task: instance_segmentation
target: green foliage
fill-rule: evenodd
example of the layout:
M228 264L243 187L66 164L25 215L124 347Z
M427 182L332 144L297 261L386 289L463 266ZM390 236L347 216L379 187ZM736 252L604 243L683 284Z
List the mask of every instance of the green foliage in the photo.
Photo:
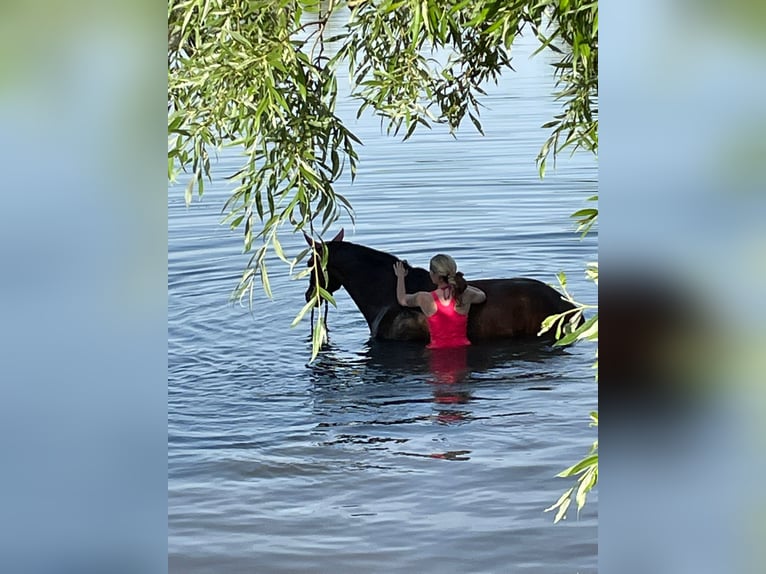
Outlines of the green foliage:
M577 232L581 232L581 237L585 237L597 220L598 216L598 208L585 208L572 214L572 217L576 219L578 223ZM599 196L595 195L587 199L590 201L596 202Z
M563 298L572 303L575 307L563 313L550 316L544 320L539 335L556 327L556 346L568 345L580 341L589 341L598 344L598 314L597 310L590 318L581 323L585 309L597 309L597 306L587 305L577 302L566 289L566 275L562 272L558 274L559 284L563 292ZM588 492L598 483L598 440L596 440L587 456L576 464L556 475L563 478L580 475L575 485L564 492L555 504L544 511L557 510L554 524L565 518L574 494L578 512L585 504ZM597 221L598 210L586 210L590 212L583 215L581 210L572 216L581 220L578 230L583 227L583 219L588 229ZM598 285L598 262L587 264L586 273L588 278ZM598 413L593 411L591 426L598 427ZM598 382L598 350L596 350L596 358L593 367L596 373L595 378Z
M410 1L391 0L379 2L360 2L355 4L338 58L348 62L350 77L355 88L354 95L361 100L360 113L370 106L388 123L387 130L396 134L405 127L404 139L408 138L419 124L428 127L433 122L446 123L453 132L458 128L467 113L474 126L481 132L478 95L485 94L482 85L490 80L495 81L503 70L510 69L510 45L523 24L520 2L516 7L502 6L500 2L475 2L434 0Z
M565 346L581 340L586 340L594 342L598 342L598 313L582 322L586 309L597 309L597 306L578 303L566 289L567 279L565 274L562 272L557 275L560 287L563 292L562 298L573 304L573 308L561 313L549 316L543 321L538 336L556 327L555 328L556 341L553 346ZM587 276L597 284L598 280L598 262L588 263L587 270Z
M565 149L598 151L598 2L582 0L168 0L168 179L175 182L180 170L188 174L185 196L187 206L204 193L205 180L212 179L210 156L231 145L242 151L242 164L229 176L233 190L222 209L224 223L243 232L243 252L252 253L232 296L252 302L257 279L268 297L272 296L266 260L271 251L293 271L297 263L309 255L315 263L294 277L313 275L314 292L293 321L293 326L321 302L336 304L331 294L322 288L327 261L321 250L305 249L292 258L283 252L278 233L284 225L320 238L344 212L354 220L351 204L334 187L346 172L354 180L361 142L335 114L340 66L347 66L359 115L368 109L379 115L388 132L408 139L418 127L442 122L454 133L466 117L481 134L480 107L485 85L511 69L513 39L529 31L541 41L538 50L554 56L555 97L563 110L541 128L551 130L537 157L540 178L544 176L547 160ZM540 332L556 328L557 344L598 340L598 313L577 325L587 306L576 303L566 290L566 276L561 273L558 282L575 309L546 319ZM558 475L580 478L549 510L557 509L556 522L565 516L574 496L579 511L598 478L597 440L588 457ZM597 220L598 209L589 207L573 214L584 237ZM325 37L330 17L345 13L349 20L340 35ZM312 361L327 336L321 319L313 327ZM597 283L598 267L594 263L585 273Z
M547 159L552 150L554 162L559 152L569 147L573 153L581 148L596 154L598 150L598 6L597 0L559 0L539 3L546 6L544 25L534 22L533 27L542 44L538 51L548 48L560 55L559 61L553 64L557 90L555 98L563 102L563 111L555 116L553 120L543 125L544 129L552 129L551 134L543 146L537 158L541 178L544 175Z
M556 510L554 523L558 523L566 514L571 504L573 495L576 503L578 514L585 504L588 492L598 483L598 439L593 444L588 456L574 465L559 473L558 477L566 478L579 475L575 485L563 493L556 503L545 509L545 512ZM591 421L590 426L598 427L598 413L593 411L590 415Z
M334 112L338 86L333 69L327 66L318 34L326 23L327 14L318 13L318 19L304 24L303 17L317 3L283 0L255 1L170 0L169 5L168 91L169 177L173 178L175 165L192 173L186 188L186 203L191 203L195 189L202 196L205 177L211 178L210 153L225 146L237 146L244 154L242 167L228 177L235 188L223 207L224 222L234 229L243 227L244 253L254 251L235 291L235 296L248 295L252 301L254 281L259 276L265 293L272 297L265 260L270 249L283 261L294 266L297 261L286 258L277 234L282 224L289 223L295 231L306 228L312 235L323 233L338 217L342 208L353 218L350 203L333 188L347 167L353 179L356 170L358 138L346 128ZM321 222L321 232L314 227Z
M454 133L466 117L481 133L480 100L487 82L510 70L513 40L527 30L541 40L540 50L556 55L553 72L563 112L542 127L552 130L537 159L542 177L548 157L569 146L597 151L597 116L598 26L596 2L572 0L168 0L168 177L172 182L181 170L189 175L185 195L187 205L204 193L205 180L212 179L210 157L229 145L243 151L241 166L229 176L234 190L223 208L223 221L233 229L243 229L243 252L252 253L233 295L251 300L258 278L267 296L272 296L266 264L268 252L273 252L292 269L308 252L289 258L282 249L278 233L283 226L320 238L344 212L353 219L351 204L334 189L343 174L355 176L360 142L335 113L339 67L347 65L360 115L368 108L380 116L389 133L410 137L417 127L445 123ZM345 15L349 19L341 34L327 38L328 19ZM320 329L315 332L312 359L318 350L323 333ZM315 302L329 301L328 293L315 290Z

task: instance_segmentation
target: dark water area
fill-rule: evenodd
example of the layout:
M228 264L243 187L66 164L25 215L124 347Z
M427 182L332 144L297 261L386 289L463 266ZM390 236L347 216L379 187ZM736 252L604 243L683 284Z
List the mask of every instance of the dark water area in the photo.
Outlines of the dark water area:
M554 476L586 454L596 436L587 415L597 407L593 345L576 345L565 350L518 342L475 345L444 372L420 344L370 342L366 323L344 291L337 292L338 308L329 309L329 343L310 365L309 321L288 327L304 302L305 281L290 279L287 267L271 262L273 301L258 292L253 310L228 300L249 255L243 255L241 235L220 224L222 206L232 188L223 176L236 170L240 157L232 150L222 153L215 169L219 177L207 186L204 198L185 208L181 183L168 190L168 548L171 573L224 572L596 572L597 559L597 490L579 516L572 509L567 520L554 526L552 513L543 513L573 482ZM565 271L570 292L583 303L597 303L597 287L583 276L586 263L597 259L597 230L580 240L569 214L588 206L586 199L597 192L597 164L591 156L565 153L541 181L533 163L547 133L539 127L557 113L548 63L541 56L530 60L531 42L516 51L514 72L489 88L482 117L486 137L465 126L453 139L444 129L424 130L405 143L384 134L377 119L366 116L355 122L355 105L344 101L341 112L364 143L357 180L338 186L356 209L356 226L345 218L346 240L390 252L423 268L435 252L451 253L468 279L526 276L556 285L556 272ZM285 233L280 242L292 256L305 247L302 236Z

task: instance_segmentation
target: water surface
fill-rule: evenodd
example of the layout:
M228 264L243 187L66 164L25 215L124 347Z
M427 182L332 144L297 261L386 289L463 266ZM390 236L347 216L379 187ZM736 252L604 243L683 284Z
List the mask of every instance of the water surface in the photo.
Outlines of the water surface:
M310 350L308 321L291 330L288 326L303 303L304 281L289 281L287 269L272 263L273 302L260 295L252 312L227 300L249 256L242 255L240 234L220 225L220 210L232 187L221 177L206 187L205 198L186 209L181 185L169 190L168 319L168 442L169 566L171 572L582 572L596 572L597 491L581 514L554 526L552 513L543 513L571 483L554 475L582 457L597 435L588 425L588 413L597 406L593 347L579 345L563 351L512 343L474 346L466 358L467 372L455 382L434 375L420 345L371 343L365 321L343 291L329 316L330 342L313 364L307 364ZM533 161L547 134L539 127L557 113L546 61L527 58L532 49L522 44L514 60L517 71L490 88L482 118L486 137L466 127L454 139L443 129L419 132L407 143L384 135L376 119L365 117L354 123L354 104L343 101L341 111L364 142L357 181L338 186L356 208L356 228L345 219L346 239L392 253L422 267L436 251L452 253L468 278L528 276L555 284L558 271L567 272L570 290L580 301L596 304L596 287L584 278L584 264L597 258L597 234L580 239L569 216L597 192L597 169L593 157L563 154L556 169L540 181ZM219 158L218 175L234 172L240 158L228 151ZM281 243L293 255L305 246L302 236L285 234Z

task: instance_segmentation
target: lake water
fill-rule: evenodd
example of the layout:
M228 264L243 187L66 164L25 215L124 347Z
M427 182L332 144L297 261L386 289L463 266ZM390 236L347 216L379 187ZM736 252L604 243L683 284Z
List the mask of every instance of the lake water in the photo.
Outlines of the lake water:
M288 328L304 301L305 281L290 281L287 268L271 264L274 301L260 294L252 312L228 300L249 255L242 255L241 233L220 225L220 210L232 187L221 176L235 171L239 157L232 151L221 156L216 168L219 178L207 186L204 198L185 208L181 184L168 190L168 535L169 570L174 573L369 572L595 572L597 567L597 489L582 512L554 526L552 513L543 513L573 482L554 475L586 454L596 436L587 415L597 407L593 346L578 345L561 352L511 343L474 346L468 356L468 375L454 384L433 379L420 347L406 344L370 344L367 325L345 292L337 292L338 308L329 309L330 343L310 365L309 321ZM378 120L366 116L356 122L354 104L342 101L341 112L364 143L357 182L338 186L356 208L356 227L344 218L330 234L345 226L347 240L390 252L424 268L435 252L452 253L467 278L530 276L555 285L558 271L567 272L570 290L581 302L596 304L597 288L584 277L585 263L597 260L597 230L580 240L569 214L588 206L586 199L597 192L597 165L590 155L563 156L541 181L533 161L547 134L539 127L557 113L548 63L542 56L529 60L533 44L526 39L515 49L515 73L507 73L498 86L489 86L482 118L484 138L467 122L455 140L443 129L423 130L406 142L383 134ZM302 236L284 232L283 247L293 255L305 246Z

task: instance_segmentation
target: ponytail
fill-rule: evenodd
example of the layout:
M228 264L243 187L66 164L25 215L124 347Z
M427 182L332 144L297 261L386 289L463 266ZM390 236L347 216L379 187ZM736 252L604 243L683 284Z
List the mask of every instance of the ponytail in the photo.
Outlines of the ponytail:
M453 274L451 273L445 278L452 289L452 293L457 305L462 305L462 295L465 291L467 287L467 282L465 281L463 273L459 271Z

